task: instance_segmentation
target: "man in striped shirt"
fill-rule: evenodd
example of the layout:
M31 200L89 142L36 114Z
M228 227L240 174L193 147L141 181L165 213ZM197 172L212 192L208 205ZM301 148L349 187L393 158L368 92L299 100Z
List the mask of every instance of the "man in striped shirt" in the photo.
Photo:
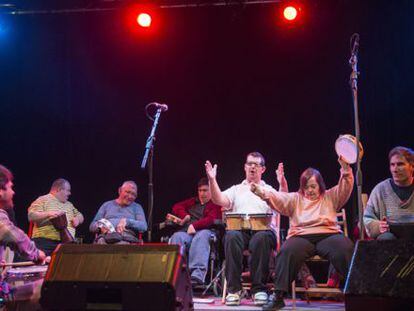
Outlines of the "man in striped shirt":
M46 257L44 252L36 248L36 246L22 230L15 226L9 218L7 211L13 208L13 198L14 194L13 187L13 174L5 167L0 164L0 260L3 260L5 247L8 246L19 253L23 257L38 263L43 263Z
M28 210L28 218L33 224L33 229L32 238L36 245L36 246L45 251L49 256L61 241L60 235L50 221L52 219L65 212L68 224L67 228L73 237L75 237L76 229L84 220L83 216L73 205L68 199L71 193L71 186L69 182L63 178L59 178L53 182L51 189L49 194L41 196L34 201L30 206Z

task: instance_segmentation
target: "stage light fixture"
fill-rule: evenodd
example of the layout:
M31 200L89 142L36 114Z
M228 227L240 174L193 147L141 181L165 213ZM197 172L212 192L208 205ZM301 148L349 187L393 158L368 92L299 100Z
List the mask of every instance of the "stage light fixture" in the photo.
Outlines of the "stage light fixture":
M298 10L295 6L289 5L290 6L286 6L283 10L283 14L284 18L288 21L293 21L297 18L298 14Z
M150 27L152 22L152 18L150 14L143 12L144 13L139 13L137 16L137 21L138 25L144 28L148 28Z

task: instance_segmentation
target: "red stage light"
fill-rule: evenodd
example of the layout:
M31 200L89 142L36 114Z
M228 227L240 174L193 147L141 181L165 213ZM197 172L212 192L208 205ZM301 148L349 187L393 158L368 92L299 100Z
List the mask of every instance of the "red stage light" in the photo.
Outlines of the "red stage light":
M152 19L150 14L146 13L139 13L136 20L137 20L138 25L142 27L147 28L151 26Z
M293 6L286 6L283 11L283 15L286 20L291 21L295 20L298 14L298 10Z

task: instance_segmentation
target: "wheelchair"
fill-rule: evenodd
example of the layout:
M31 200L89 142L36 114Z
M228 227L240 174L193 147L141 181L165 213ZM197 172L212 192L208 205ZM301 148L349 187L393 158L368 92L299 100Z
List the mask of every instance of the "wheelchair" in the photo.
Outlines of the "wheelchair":
M220 297L223 291L224 277L224 268L223 264L224 258L224 253L223 240L225 229L223 222L220 220L215 220L213 227L209 228L212 232L209 239L210 245L210 249L208 269L206 279L206 285L195 285L192 289L196 292L200 292L200 296L205 296L209 293L213 293L215 297ZM160 241L163 243L169 243L172 235L182 227L171 221L165 221L160 227L163 232ZM181 251L185 252L184 246Z

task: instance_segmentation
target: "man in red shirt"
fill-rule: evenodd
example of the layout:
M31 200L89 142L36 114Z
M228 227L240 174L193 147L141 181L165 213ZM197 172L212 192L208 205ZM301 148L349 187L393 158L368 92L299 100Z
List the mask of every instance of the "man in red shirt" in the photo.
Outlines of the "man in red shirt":
M210 251L210 236L213 234L211 228L215 220L222 220L221 206L212 203L210 190L207 178L201 178L198 184L198 192L197 196L177 203L173 206L172 213L181 219L180 224L183 227L172 235L170 243L175 244L183 245L189 254L188 259L188 263L191 275L191 280L194 285L199 285L204 284L205 278L208 268L208 262Z

